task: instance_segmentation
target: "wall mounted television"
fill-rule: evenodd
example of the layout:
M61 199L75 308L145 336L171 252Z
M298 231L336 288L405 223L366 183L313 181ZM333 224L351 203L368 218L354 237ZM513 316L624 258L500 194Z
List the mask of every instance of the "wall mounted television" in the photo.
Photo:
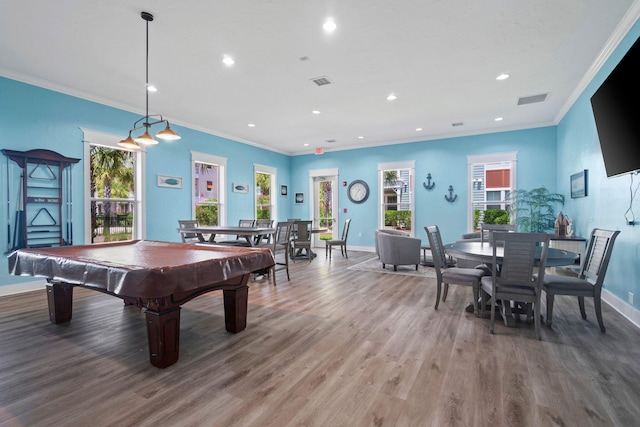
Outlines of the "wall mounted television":
M640 105L640 38L639 38L591 98L591 102L607 176L612 177L640 170Z

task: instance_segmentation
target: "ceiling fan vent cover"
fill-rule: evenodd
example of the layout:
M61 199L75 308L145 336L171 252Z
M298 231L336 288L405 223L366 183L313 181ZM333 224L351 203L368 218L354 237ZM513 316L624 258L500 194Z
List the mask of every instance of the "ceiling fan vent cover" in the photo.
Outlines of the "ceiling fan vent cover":
M311 81L317 85L320 86L331 84L332 82L329 78L325 76L321 76L321 77L312 78Z
M516 105L523 105L542 102L546 100L548 93L543 93L545 94L534 95L532 96L522 97L518 99L518 104Z

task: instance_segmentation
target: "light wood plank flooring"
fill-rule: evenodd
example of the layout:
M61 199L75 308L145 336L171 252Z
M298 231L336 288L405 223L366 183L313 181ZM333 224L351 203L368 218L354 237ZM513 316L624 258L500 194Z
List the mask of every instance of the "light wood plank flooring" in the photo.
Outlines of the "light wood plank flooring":
M236 335L225 333L221 292L204 295L183 306L179 363L161 371L149 364L144 316L136 307L124 307L121 300L80 288L75 288L73 321L65 325L49 324L45 290L0 298L0 426L487 426L634 426L640 422L640 331L606 304L603 309L607 334L600 333L590 299L587 303L588 322L580 318L577 300L557 296L552 329L543 326L542 341L535 340L533 325L522 322L512 329L498 322L495 336L488 332L489 321L463 311L472 296L469 288L452 286L447 300L434 312L435 284L433 279L345 269L375 255L351 251L348 261L335 252L330 263L322 250L312 263L301 261L291 264L291 282L279 271L277 288L268 279L250 282L248 329Z

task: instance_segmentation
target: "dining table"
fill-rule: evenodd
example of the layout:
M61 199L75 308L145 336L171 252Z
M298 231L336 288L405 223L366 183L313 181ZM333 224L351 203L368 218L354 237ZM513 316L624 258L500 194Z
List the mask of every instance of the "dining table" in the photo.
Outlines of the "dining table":
M445 244L445 252L452 257L480 263L491 264L493 260L493 247L490 243L473 241L470 242L461 241L452 243ZM570 265L574 264L580 258L577 253L566 250L548 247L547 252L546 266L550 267ZM496 249L496 256L498 263L503 259L504 247L498 246ZM538 260L542 249L541 248L539 248L536 253Z
M493 261L493 247L489 242L467 241L460 241L451 243L445 245L445 253L454 258L483 264L492 265ZM579 260L579 254L574 252L562 249L548 247L545 267L555 267L576 264ZM515 327L515 320L514 316L519 310L514 309L518 307L518 302L513 302L507 303L503 302L501 308L501 313L507 326L511 327ZM496 261L499 265L504 257L504 247L497 245L496 252ZM536 263L538 262L543 248L538 248L536 252ZM471 303L471 308L475 305Z
M206 243L223 243L226 241L216 242L215 239L217 235L230 235L241 236L246 240L246 244L242 243L246 246L253 246L256 244L258 236L273 236L277 229L270 227L258 227L254 226L250 227L231 226L221 225L208 225L206 226L182 227L177 229L179 233L186 234L196 234L201 242ZM209 237L205 239L205 235L209 235Z

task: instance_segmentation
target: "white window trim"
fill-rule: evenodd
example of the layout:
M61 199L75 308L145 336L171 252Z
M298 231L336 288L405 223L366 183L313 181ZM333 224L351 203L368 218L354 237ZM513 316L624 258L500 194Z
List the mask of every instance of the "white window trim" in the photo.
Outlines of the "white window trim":
M486 164L511 162L511 188L516 190L516 179L517 157L518 151L511 152L495 153L490 154L472 155L467 155L468 167L468 177L467 181L468 189L468 199L467 203L468 219L467 230L473 230L473 211L471 207L473 204L473 192L472 188L473 184L472 180L473 172L473 165L481 163Z
M130 150L135 154L137 167L134 171L135 201L138 208L137 215L134 215L134 233L132 239L146 239L146 206L145 202L146 174L146 151L143 145L140 150ZM126 137L84 128L80 128L83 133L84 155L84 204L91 202L90 186L86 184L90 181L90 149L91 145L99 145L112 148L122 149L117 143ZM84 240L85 244L91 244L91 238L92 234L91 225L91 211L85 205L84 212Z
M226 204L226 180L227 158L206 153L196 152L198 151L190 151L191 155L191 180L190 184L192 199L191 205L192 215L192 219L195 219L195 206L197 201L194 193L195 171L195 163L205 163L219 166L219 171L218 194L219 198L218 203L218 224L226 224Z
M416 197L415 192L415 160L410 160L408 161L402 161L378 163L378 228L384 228L384 214L383 216L385 202L384 197L384 182L383 171L393 169L409 169L411 180L410 184L411 186L410 190L412 195L410 209L412 213L411 218L411 236L415 236L415 222L416 218L415 201Z
M253 196L254 204L253 211L255 216L257 208L256 195L255 175L258 173L263 173L271 175L271 193L270 197L271 201L271 214L274 224L277 223L278 213L278 201L277 194L279 194L279 189L277 189L277 168L265 165L254 163L254 174L253 178L254 184L254 198Z

